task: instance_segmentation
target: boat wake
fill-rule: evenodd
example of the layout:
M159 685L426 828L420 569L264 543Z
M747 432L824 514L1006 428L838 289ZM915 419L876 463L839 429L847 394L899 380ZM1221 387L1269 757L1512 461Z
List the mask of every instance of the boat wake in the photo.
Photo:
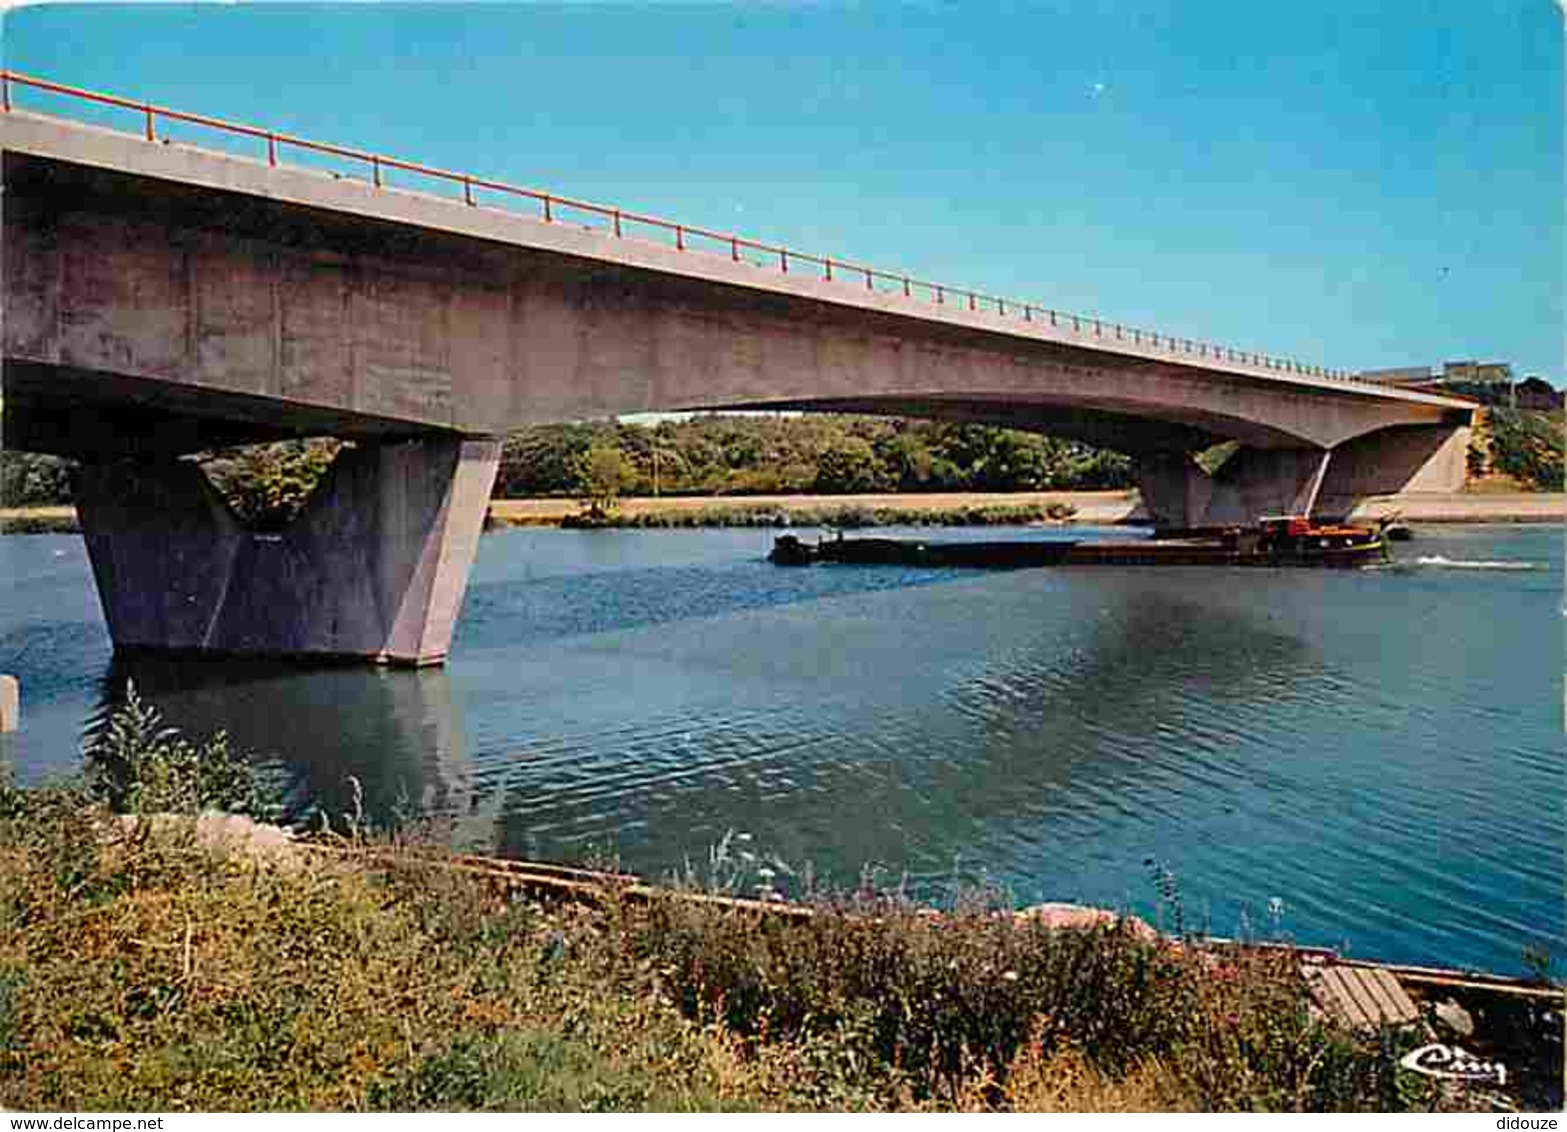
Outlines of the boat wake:
M1477 560L1451 559L1441 555L1418 557L1413 564L1418 566L1451 569L1528 571L1546 569L1548 564L1541 562L1518 560Z

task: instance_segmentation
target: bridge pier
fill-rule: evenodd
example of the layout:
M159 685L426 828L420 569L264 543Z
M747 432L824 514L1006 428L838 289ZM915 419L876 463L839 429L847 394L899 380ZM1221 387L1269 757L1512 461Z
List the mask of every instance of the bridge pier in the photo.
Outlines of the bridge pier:
M1241 447L1212 475L1203 470L1187 452L1159 453L1140 457L1137 462L1139 484L1145 508L1159 527L1189 527L1250 524L1264 514L1311 514L1332 455L1331 450L1302 448L1258 449Z
M1451 493L1462 489L1467 476L1468 423L1433 425L1400 425L1382 429L1329 448L1239 448L1210 476L1185 452L1147 454L1137 460L1139 484L1146 510L1159 526L1178 527L1249 524L1262 514L1302 514L1342 520L1363 499L1374 496L1426 492Z
M1349 514L1359 502L1369 497L1394 494L1451 493L1462 490L1467 478L1469 441L1473 429L1467 424L1452 426L1408 425L1387 428L1337 445L1316 504L1321 513L1338 519Z
M115 649L355 659L410 665L439 664L446 656L477 545L500 452L499 440L433 436L418 439L364 445L343 451L298 516L279 534L257 533L238 520L195 462L168 458L84 463L74 488L78 513Z

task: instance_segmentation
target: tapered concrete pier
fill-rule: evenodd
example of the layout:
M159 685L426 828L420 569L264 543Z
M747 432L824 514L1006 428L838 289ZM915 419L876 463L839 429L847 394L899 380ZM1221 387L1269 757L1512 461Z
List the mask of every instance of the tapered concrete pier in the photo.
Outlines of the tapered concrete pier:
M1447 494L1459 491L1465 482L1470 428L1463 424L1395 426L1333 446L1265 448L1241 447L1211 473L1199 466L1187 451L1145 453L1137 459L1138 479L1145 509L1160 526L1179 527L1248 525L1264 514L1314 515L1327 519L1343 519L1367 496L1396 494L1401 492Z
M499 441L450 438L426 438L345 449L302 512L280 534L253 533L233 515L196 463L175 459L86 463L76 479L77 508L111 636L117 649L358 659L406 665L439 664L447 655L498 462Z

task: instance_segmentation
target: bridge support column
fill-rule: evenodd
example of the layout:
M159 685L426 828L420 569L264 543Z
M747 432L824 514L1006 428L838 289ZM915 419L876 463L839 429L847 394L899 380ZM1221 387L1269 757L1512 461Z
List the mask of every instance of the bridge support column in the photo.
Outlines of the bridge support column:
M1472 430L1466 418L1457 422L1389 426L1344 442L1332 449L1238 449L1211 477L1185 453L1156 453L1138 458L1138 475L1145 508L1158 525L1180 527L1248 523L1265 513L1313 514L1324 519L1344 519L1367 497L1427 493L1447 494L1460 491L1466 482L1468 446Z
M1389 427L1337 446L1319 497L1318 509L1329 517L1342 518L1368 497L1390 495L1449 494L1462 490L1467 478L1471 427L1467 424L1415 425Z
M1186 453L1157 453L1138 458L1139 484L1145 509L1159 527L1188 527L1253 524L1260 514L1311 514L1333 454L1329 449L1239 449L1211 476Z
M175 459L87 464L80 469L76 490L77 507L110 633L117 650L155 649L202 653L354 658L411 665L441 663L446 655L477 546L500 451L498 440L437 437L345 449L299 515L279 534L254 533L236 518L196 464Z

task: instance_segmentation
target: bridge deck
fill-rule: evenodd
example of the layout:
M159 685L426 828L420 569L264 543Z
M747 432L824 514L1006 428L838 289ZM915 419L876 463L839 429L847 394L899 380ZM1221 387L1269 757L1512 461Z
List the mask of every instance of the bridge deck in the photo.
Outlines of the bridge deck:
M1156 363L1337 395L1457 409L1473 407L1466 401L1355 380L1349 373L983 294L829 256L802 253L772 244L359 150L78 89L0 70L0 149L400 224L581 259L792 297L1013 339L1067 346L1125 364ZM53 106L109 107L136 117L137 133L106 128L21 109L22 95L32 91L66 98ZM211 140L242 141L257 147L256 158L190 144L197 130ZM322 156L341 166L329 172L319 166ZM414 182L446 193L415 190ZM316 167L289 161L317 160Z

